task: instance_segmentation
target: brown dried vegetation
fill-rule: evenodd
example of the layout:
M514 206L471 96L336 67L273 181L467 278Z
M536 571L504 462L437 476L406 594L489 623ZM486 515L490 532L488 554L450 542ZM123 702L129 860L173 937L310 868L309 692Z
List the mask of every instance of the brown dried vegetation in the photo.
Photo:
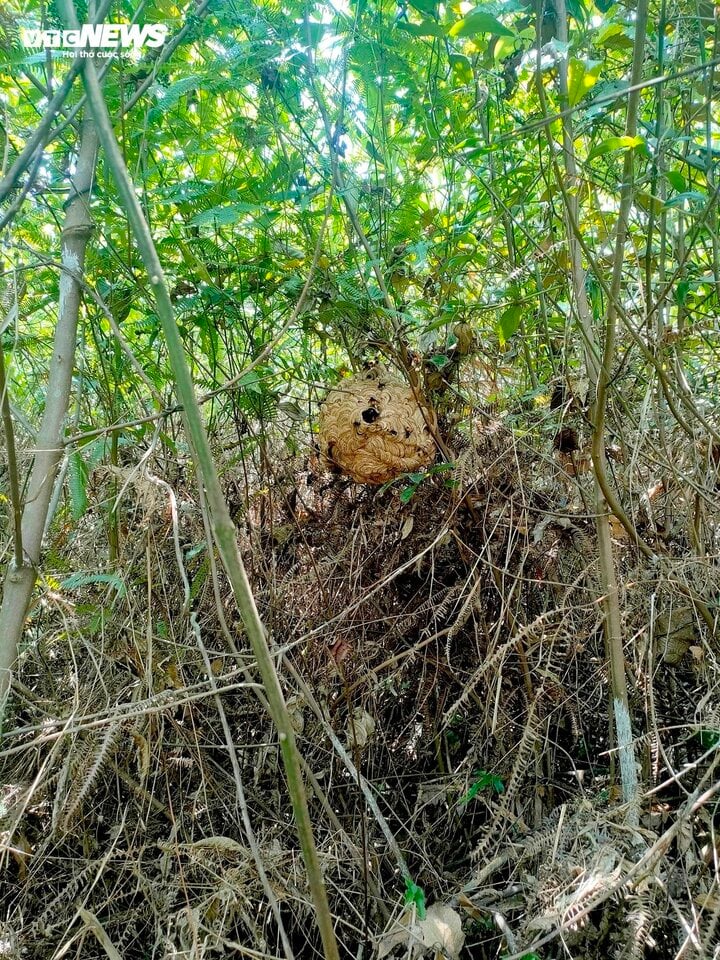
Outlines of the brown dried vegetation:
M402 908L405 872L434 901L449 904L463 919L466 957L485 958L533 950L540 956L671 958L690 937L689 956L711 956L717 947L719 908L713 786L717 784L718 644L683 591L711 603L720 589L718 566L692 549L685 519L696 506L689 488L675 481L661 494L636 500L638 525L658 553L655 565L640 560L628 537L615 539L636 742L644 792L638 828L629 827L618 794L608 727L607 674L598 603L594 533L585 503L587 476L569 474L553 458L553 432L523 442L499 419L478 418L471 430L450 438L457 452L454 470L425 477L407 503L401 497L402 482L381 492L289 462L263 476L238 506L239 532L261 612L274 645L304 760L317 841L344 957L408 950L386 937ZM273 730L261 702L228 589L203 545L206 529L191 484L167 467L159 485L148 468L125 488L121 582L47 587L33 613L30 645L24 653L2 756L4 854L2 956L47 960L50 956L106 957L103 936L124 959L247 955L308 957L318 944ZM102 550L103 525L90 513L67 544L80 564ZM717 551L717 506L707 498L695 535ZM687 475L701 486L703 463L688 452ZM687 653L669 656L670 641L681 632ZM96 477L98 501L111 478Z

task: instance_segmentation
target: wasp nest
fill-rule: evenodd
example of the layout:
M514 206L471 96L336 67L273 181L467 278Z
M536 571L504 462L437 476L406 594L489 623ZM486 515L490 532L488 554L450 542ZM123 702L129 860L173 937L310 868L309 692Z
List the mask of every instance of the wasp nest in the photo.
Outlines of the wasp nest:
M393 377L383 367L376 367L366 373L347 379L329 393L320 411L319 426L319 443L323 464L330 469L343 473L359 483L378 485L387 482L406 472L416 470L434 460L435 446L428 425L432 413L419 405L411 389L403 382Z

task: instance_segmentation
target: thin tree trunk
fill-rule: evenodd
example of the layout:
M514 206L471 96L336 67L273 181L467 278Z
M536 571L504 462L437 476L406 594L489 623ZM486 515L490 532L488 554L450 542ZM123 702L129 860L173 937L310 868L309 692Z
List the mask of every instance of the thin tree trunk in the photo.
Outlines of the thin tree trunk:
M45 523L59 461L63 451L63 428L71 391L80 301L80 287L75 277L82 275L88 241L92 231L89 202L97 152L97 134L89 112L83 122L76 172L72 179L61 242L61 260L63 267L59 282L58 316L49 368L45 408L37 438L22 520L23 561L20 566L12 561L6 572L2 605L0 609L0 723L4 712L4 705L39 565Z
M157 314L163 329L177 394L183 408L183 418L200 478L205 488L212 530L219 553L228 576L263 683L270 713L276 728L299 840L326 960L338 960L339 952L319 859L315 845L295 735L275 665L238 546L236 532L219 481L205 427L176 321L167 285L152 237L120 150L92 60L84 64L83 79L89 107L95 118L106 161L112 173L149 277L155 300ZM78 24L72 0L61 0L60 6L70 26Z
M609 521L610 510L621 519L628 530L634 530L608 480L606 473L605 434L605 415L615 353L616 323L629 218L633 197L633 154L628 150L625 155L612 276L604 321L604 346L600 357L585 287L585 272L582 262L580 207L576 194L565 186L555 156L555 145L548 126L547 136L557 180L564 199L566 230L571 262L572 287L578 323L584 340L585 359L591 388L592 458L594 473L594 507L598 546L598 564L604 619L605 646L610 670L610 694L624 800L630 805L628 816L632 821L637 819L638 780L628 699L618 587ZM637 131L637 116L647 20L647 0L638 0L633 68L626 120L626 134L633 137ZM562 121L564 162L569 187L574 187L577 179L577 166L574 148L574 133L571 118L565 114ZM558 22L558 39L562 44L568 41L567 10L565 0L555 0ZM569 106L567 61L562 60L559 69L561 106L564 111ZM538 91L546 117L548 112L538 63ZM543 4L537 3L538 59L540 55L540 28ZM635 533L635 542L640 550L644 548Z
M624 158L621 194L616 233L612 276L605 317L605 341L596 394L590 417L593 426L592 453L595 481L596 526L599 546L600 573L605 619L605 640L610 669L615 728L624 802L630 804L628 817L637 823L638 780L626 682L621 613L619 605L618 586L609 522L609 512L614 498L606 474L605 423L609 386L611 381L615 356L617 307L620 300L626 241L634 189L634 163L632 151L627 150ZM641 82L648 17L648 0L638 0L635 23L635 37L631 89L636 88ZM629 137L634 137L637 131L639 90L633 89L628 98L625 133Z
M584 358L587 376L594 396L599 373L598 350L586 288L586 271L583 265L581 246L574 227L580 222L580 206L577 192L579 181L574 144L575 136L572 115L564 115L562 122L563 150L567 180L565 215L566 231L571 269L574 312L582 333ZM558 73L561 109L565 110L570 106L568 88L568 58L560 57ZM557 24L557 38L560 43L567 45L569 41L567 12L565 0L556 0Z

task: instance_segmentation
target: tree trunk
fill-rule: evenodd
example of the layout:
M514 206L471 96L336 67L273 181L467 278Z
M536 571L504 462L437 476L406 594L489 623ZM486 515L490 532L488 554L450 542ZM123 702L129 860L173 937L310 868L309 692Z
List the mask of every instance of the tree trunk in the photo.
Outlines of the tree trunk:
M61 260L63 267L59 282L58 317L49 369L45 408L37 438L22 520L23 563L18 567L14 561L7 567L0 618L0 722L4 713L4 706L29 604L36 579L46 518L58 465L63 451L63 429L71 391L80 301L80 285L75 278L82 275L87 245L92 231L89 203L97 152L97 134L89 112L82 126L76 173L72 178L61 243Z

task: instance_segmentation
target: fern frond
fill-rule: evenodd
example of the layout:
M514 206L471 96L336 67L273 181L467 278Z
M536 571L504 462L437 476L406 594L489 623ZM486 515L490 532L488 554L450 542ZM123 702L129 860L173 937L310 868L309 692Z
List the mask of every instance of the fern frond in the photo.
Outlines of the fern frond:
M654 899L649 888L639 893L635 894L628 902L631 907L626 919L628 940L619 956L619 960L642 960L646 953L646 949L651 939L651 931L653 923L657 916L657 908L653 911Z
M511 808L513 802L530 761L531 753L537 741L539 721L537 715L537 707L544 694L544 688L540 687L527 715L522 737L515 750L515 757L510 775L497 805L485 837L476 848L472 855L477 860L485 855L491 842L496 842L504 825L514 819Z
M123 727L122 723L117 721L108 725L107 729L100 735L93 731L85 737L79 750L71 749L65 762L62 786L69 781L67 792L64 797L58 791L54 812L54 827L62 833L67 832L77 818L84 802L91 793L106 763L114 751Z
M553 617L562 615L559 610L554 609L545 612L537 617L529 624L524 625L512 638L503 644L487 659L480 665L470 679L465 683L463 692L445 713L443 717L443 725L448 724L452 717L467 701L485 674L499 666L512 649L525 640L536 635L551 621Z

